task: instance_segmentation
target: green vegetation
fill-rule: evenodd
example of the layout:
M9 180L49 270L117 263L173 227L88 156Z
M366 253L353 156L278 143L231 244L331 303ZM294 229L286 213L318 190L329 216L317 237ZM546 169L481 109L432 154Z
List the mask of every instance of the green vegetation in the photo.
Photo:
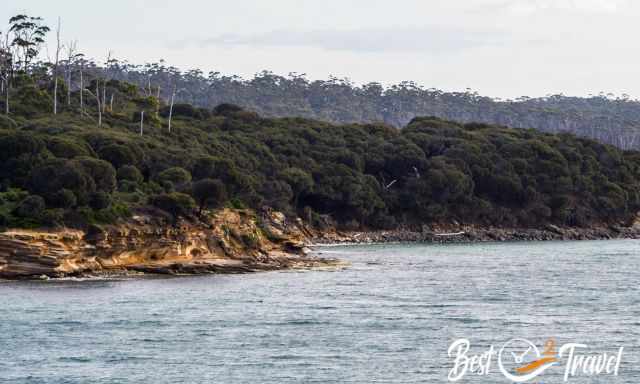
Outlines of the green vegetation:
M333 220L347 227L390 228L436 222L474 223L507 226L536 226L551 223L578 226L631 220L640 207L640 154L568 135L551 135L535 131L476 124L463 125L434 118L417 118L401 130L380 124L342 126L298 118L267 119L229 104L211 111L184 106L174 110L172 129L169 133L163 107L157 120L152 113L158 101L151 97L149 103L141 104L139 95L132 91L104 113L102 125L97 126L96 101L88 100L83 116L78 109L79 92L72 92L71 106L63 106L56 117L44 105L50 105L51 92L25 77L22 84L41 96L35 99L26 98L0 130L0 225L27 227L62 224L79 227L94 223L114 222L139 209L157 209L172 217L197 215L199 211L225 206L260 208L270 206L317 224ZM142 136L133 115L143 109L151 117ZM130 86L111 81L107 87L107 93Z
M109 56L102 64L89 59L76 50L75 43L63 47L61 60L54 63L37 60L49 29L41 18L19 15L10 19L8 35L0 36L0 95L0 106L22 114L27 113L22 107L24 101L54 110L52 101L36 87L21 87L14 75L18 70L40 77L39 82L47 80L49 92L58 85L58 102L69 105L69 90L76 91L84 87L86 100L101 99L103 112L124 98L129 98L139 89L142 94L136 101L152 124L157 124L156 114L167 119L172 109L166 105L158 109L157 96L165 100L176 99L172 111L175 116L207 119L214 113L220 116L236 112L234 104L267 117L302 117L341 124L382 122L399 128L404 126L417 116L432 116L465 123L478 122L521 128L532 128L551 133L567 132L617 146L623 149L639 149L640 142L640 101L631 99L628 95L598 94L586 98L551 95L537 98L521 97L514 100L501 100L482 96L469 89L463 92L446 92L407 81L387 87L375 82L357 85L346 78L331 77L327 80L309 80L304 75L293 73L283 77L265 70L248 79L213 71L208 73L197 70L182 71L163 62L137 65ZM132 121L140 121L140 110L129 115ZM106 87L110 87L111 93L103 93Z
M574 226L627 222L635 218L640 206L640 154L567 134L557 135L476 123L460 124L433 117L415 118L401 130L382 123L339 125L300 118L266 118L230 103L250 99L231 97L211 110L186 104L167 105L158 95L162 67L147 67L144 87L112 79L120 73L137 74L136 69L119 69L117 61L108 60L109 68L100 68L76 56L55 66L35 61L47 30L40 19L21 15L11 19L11 36L0 48L0 90L3 115L0 119L0 227L28 227L65 225L78 227L115 222L141 209L174 220L180 216L191 217L225 205L237 208L274 208L318 226L334 222L345 227L391 228L450 222L532 227L552 223ZM269 115L298 114L307 102L319 107L322 119L339 121L370 120L380 109L406 117L411 116L392 99L379 99L382 89L371 84L360 89L334 79L332 84L310 84L300 77L276 80L268 73L249 82L212 76L211 87L202 87L202 74L191 73L162 77L173 81L173 87L161 82L163 90L207 89L230 96L238 86L260 93L260 100L278 100L282 91L291 98L267 111ZM391 89L396 93L412 88L418 96L402 95L402 105L411 105L425 95L407 85ZM484 114L487 99L464 99ZM360 108L372 110L356 119L351 114ZM352 93L357 91L361 105L354 109ZM446 94L438 94L438 102L449 99ZM461 112L461 120L477 117ZM63 67L64 82L57 80ZM373 108L367 102L383 103ZM525 115L518 122L529 122Z
M558 95L536 98L521 97L516 100L501 100L483 96L470 90L463 92L450 92L424 87L412 82L403 82L386 88L377 83L357 85L346 79L332 77L328 80L309 80L301 75L280 76L270 72L262 72L250 79L213 72L205 74L198 70L183 72L160 63L133 66L125 62L114 61L105 66L96 66L91 69L91 74L139 84L144 89L150 77L152 84L160 87L162 96L169 101L174 85L178 89L176 100L205 108L212 108L221 103L231 102L268 117L288 117L297 116L340 124L382 122L399 128L404 126L417 116L436 116L444 119L462 122L480 122L510 126L516 128L532 128L551 133L567 132L594 139L626 149L640 149L640 102L626 95L598 94L586 98Z

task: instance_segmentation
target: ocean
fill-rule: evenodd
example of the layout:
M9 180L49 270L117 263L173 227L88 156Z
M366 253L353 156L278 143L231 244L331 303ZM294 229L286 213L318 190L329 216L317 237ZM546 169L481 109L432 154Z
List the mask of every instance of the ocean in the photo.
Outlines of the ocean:
M239 275L217 275L164 278L57 280L26 282L0 281L0 383L109 383L446 383L456 374L462 373L460 383L512 383L501 371L497 354L504 345L506 369L513 373L513 341L540 351L577 342L580 356L621 356L617 371L594 373L579 367L565 382L586 383L639 383L640 374L640 240L609 241L490 243L454 245L389 244L385 245L319 247L313 251L320 256L335 257L350 261L351 267L338 270L287 271ZM456 348L450 355L449 346L460 340L468 341L467 359L491 351L489 365L456 365ZM568 355L528 382L564 383Z

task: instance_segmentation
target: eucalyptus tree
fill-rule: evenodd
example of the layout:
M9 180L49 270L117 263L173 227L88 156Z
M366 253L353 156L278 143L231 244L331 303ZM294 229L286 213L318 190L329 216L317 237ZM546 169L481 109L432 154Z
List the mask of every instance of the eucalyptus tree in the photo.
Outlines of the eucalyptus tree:
M61 30L61 19L59 16L56 31L56 47L55 60L53 68L52 75L54 79L53 110L53 114L56 115L58 107L58 70L60 58L60 53L62 49L60 36Z
M24 71L27 72L30 62L37 57L40 51L41 47L45 42L46 35L51 29L43 24L43 19L40 17L33 17L23 14L19 14L9 19L9 30L12 34L13 38L11 42L11 46L16 48L18 56L18 60L22 62Z
M67 85L67 105L70 106L71 104L72 78L73 71L78 65L79 60L85 56L81 53L78 53L78 44L77 40L72 40L74 41L70 41L66 47L65 73L65 78ZM80 66L80 71L82 70ZM79 86L82 87L82 84Z
M10 111L10 95L11 79L13 72L13 54L12 47L9 41L9 33L4 36L0 33L0 87L0 93L4 96L5 114L8 115Z

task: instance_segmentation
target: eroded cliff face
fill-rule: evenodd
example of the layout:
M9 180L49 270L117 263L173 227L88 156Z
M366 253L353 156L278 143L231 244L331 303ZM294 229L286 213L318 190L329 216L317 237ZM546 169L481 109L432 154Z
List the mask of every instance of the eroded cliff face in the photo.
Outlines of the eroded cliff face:
M54 277L115 274L135 272L169 274L240 273L269 270L337 265L337 261L305 257L305 241L309 234L300 222L290 222L279 212L266 212L259 215L249 210L227 210L216 213L204 222L197 223L181 222L176 225L164 225L151 216L135 216L128 222L121 225L93 229L87 232L72 230L41 231L11 230L0 234L0 278L30 278L43 276Z

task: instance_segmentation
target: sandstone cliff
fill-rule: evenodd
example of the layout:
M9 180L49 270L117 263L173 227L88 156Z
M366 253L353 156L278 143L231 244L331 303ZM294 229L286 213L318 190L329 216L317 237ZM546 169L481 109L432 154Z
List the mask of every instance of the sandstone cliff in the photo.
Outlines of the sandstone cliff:
M269 212L258 215L248 210L227 210L216 213L204 222L180 222L175 225L166 225L151 216L135 216L128 222L120 225L101 228L95 227L86 232L75 230L32 231L24 230L11 230L0 234L0 278L21 278L79 276L130 273L189 274L212 273L241 273L257 271L336 265L336 261L318 259L305 256L305 243L308 233L300 222L289 222L281 213Z

